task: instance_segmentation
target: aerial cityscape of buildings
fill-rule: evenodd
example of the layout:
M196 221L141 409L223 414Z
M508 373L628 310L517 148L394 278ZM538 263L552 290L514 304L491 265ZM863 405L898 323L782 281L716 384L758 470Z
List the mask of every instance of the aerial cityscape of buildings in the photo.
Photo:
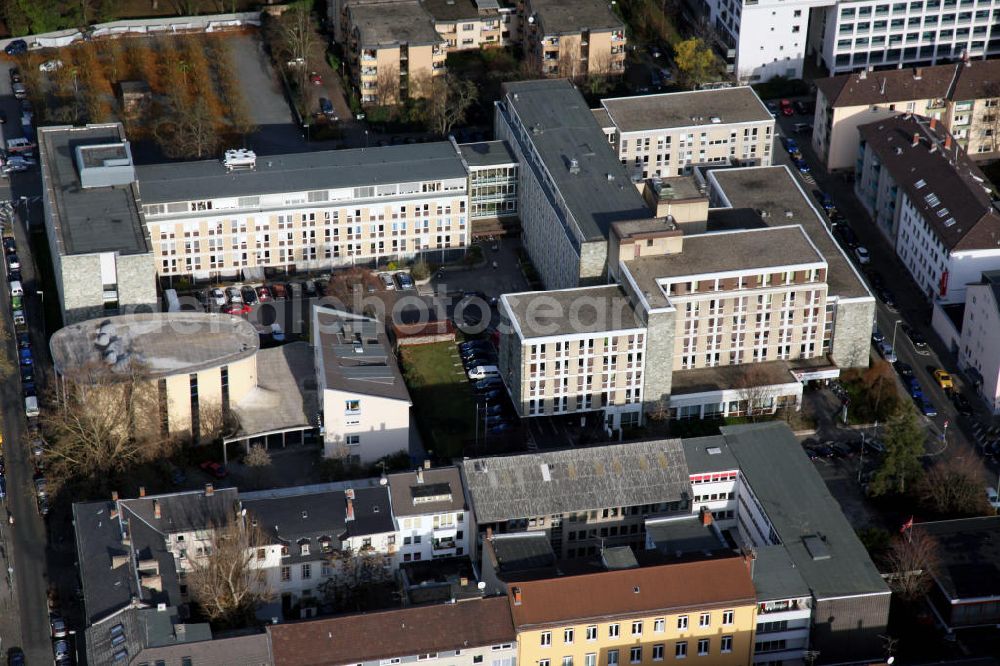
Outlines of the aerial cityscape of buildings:
M0 218L8 315L0 326L3 417L0 452L0 646L9 664L328 666L660 666L838 666L1000 663L1000 194L1000 36L1000 6L971 0L829 2L585 0L337 0L283 5L236 3L226 15L193 0L184 17L144 16L52 32L23 7L0 8L7 89L0 92Z

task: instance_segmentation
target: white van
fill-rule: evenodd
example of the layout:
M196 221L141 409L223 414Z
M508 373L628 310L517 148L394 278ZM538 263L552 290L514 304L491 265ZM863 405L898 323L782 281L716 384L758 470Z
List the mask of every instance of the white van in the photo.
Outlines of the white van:
M484 366L477 366L470 369L467 374L470 380L480 380L489 377L499 377L500 374L499 369L496 365L486 365Z
M164 299L167 312L177 312L181 309L177 293L175 289L166 289L164 292Z
M23 296L23 289L20 281L14 281L10 283L10 293L12 297L17 296Z
M29 396L25 398L25 413L28 418L38 417L40 414L37 397L33 396Z

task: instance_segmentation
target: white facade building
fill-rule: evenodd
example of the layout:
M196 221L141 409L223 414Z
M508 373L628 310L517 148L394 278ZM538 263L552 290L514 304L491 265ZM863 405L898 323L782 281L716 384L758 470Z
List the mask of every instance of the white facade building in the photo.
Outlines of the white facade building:
M859 128L861 139L856 170L855 190L858 197L928 299L948 303L964 303L966 284L978 281L983 272L1000 266L1000 215L985 185L986 179L939 122L907 115L883 119Z
M457 466L433 469L426 466L413 472L393 474L388 477L393 511L398 533L397 541L399 562L406 562L466 556L470 554L469 537L472 532L471 515L467 508L460 474Z
M313 308L311 333L323 421L324 456L349 459L360 464L369 464L409 448L411 400L381 323L375 319L318 306Z

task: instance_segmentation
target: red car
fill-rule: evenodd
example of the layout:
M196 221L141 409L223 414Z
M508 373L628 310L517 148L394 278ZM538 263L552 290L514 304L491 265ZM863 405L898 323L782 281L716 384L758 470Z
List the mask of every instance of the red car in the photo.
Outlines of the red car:
M786 116L793 116L795 112L793 107L790 101L786 99L782 99L780 102L780 109L782 114Z
M252 308L248 305L244 303L232 303L222 308L222 311L227 314L236 315L242 315L251 312Z
M315 71L310 73L310 82L315 85L322 85L322 77Z
M267 302L272 300L270 291L267 286L262 285L255 288L258 296L258 301L262 303Z
M218 479L222 479L228 477L228 472L222 464L214 461L205 461L200 464L201 469L211 476Z

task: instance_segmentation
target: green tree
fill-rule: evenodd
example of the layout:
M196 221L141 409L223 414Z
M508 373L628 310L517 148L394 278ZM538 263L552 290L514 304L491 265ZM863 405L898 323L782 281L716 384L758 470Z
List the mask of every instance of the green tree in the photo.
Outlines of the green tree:
M60 13L59 3L55 0L2 0L4 21L13 35L35 34L54 31L65 27L66 23Z
M880 495L892 492L906 493L907 483L917 482L922 473L920 458L924 452L925 433L918 422L912 409L907 409L893 418L888 424L884 441L886 452L880 467L874 476L870 488L874 495Z
M692 38L680 42L675 45L676 63L679 72L687 84L694 86L708 81L712 76L716 61L714 52L700 38Z

